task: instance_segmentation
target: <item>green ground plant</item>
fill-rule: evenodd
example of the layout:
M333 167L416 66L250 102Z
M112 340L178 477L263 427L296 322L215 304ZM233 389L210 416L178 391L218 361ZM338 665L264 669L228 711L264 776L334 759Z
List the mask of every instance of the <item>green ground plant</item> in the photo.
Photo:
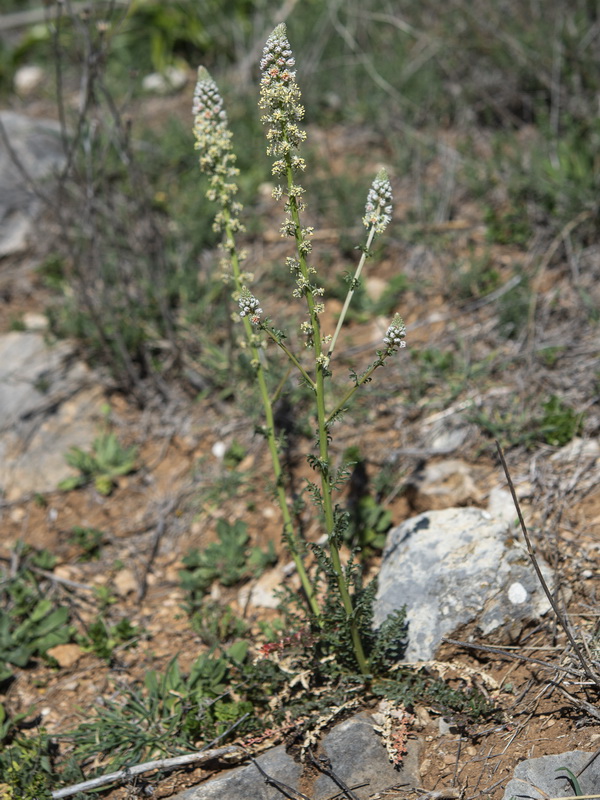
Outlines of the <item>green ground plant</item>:
M205 599L200 606L195 602L195 608L190 617L190 625L193 631L199 635L203 643L212 648L219 645L224 646L244 637L249 629L248 623L243 619L228 605Z
M453 296L457 296L462 300L477 299L499 287L501 280L500 275L495 267L490 252L478 257L472 256L468 262L458 265L456 276L452 281L451 292Z
M111 624L100 614L87 628L85 634L78 637L78 642L83 649L94 653L100 658L112 664L115 660L115 648L128 648L134 645L145 632L142 628L131 623L129 619L124 618L115 624Z
M18 569L12 573L0 566L0 683L12 679L14 667L26 668L34 659L46 656L48 650L57 645L72 641L75 631L71 623L71 613L68 607L60 603L57 598L47 591L47 579L41 578L35 569L49 570L56 561L47 551L36 551L29 548L18 547Z
M85 561L96 560L100 558L102 551L102 544L105 538L105 533L101 530L95 528L82 526L72 526L69 540L81 551L80 560Z
M255 715L250 716L254 706L246 699L232 699L234 678L247 654L247 645L240 642L230 647L226 652L202 654L193 664L188 675L181 674L177 658L173 659L162 673L151 670L146 673L143 686L122 686L119 702L108 701L91 720L80 724L77 729L65 736L74 748L77 760L81 761L99 754L98 742L102 743L101 754L107 758L111 769L162 755L188 751L202 741L210 741L247 714L246 725L237 727L250 732L259 724Z
M204 605L204 598L215 580L224 586L233 586L243 579L259 575L266 567L276 562L274 546L271 541L266 551L254 546L250 548L250 539L245 522L237 520L232 524L221 518L217 523L216 529L218 541L210 544L202 550L195 548L182 559L185 569L179 571L180 584L186 595L185 608L191 615Z
M97 491L103 495L108 495L112 492L117 478L130 473L136 469L137 457L137 448L133 446L127 448L122 446L114 432L107 432L102 434L95 439L89 452L73 446L64 457L68 464L79 471L79 475L67 478L60 482L58 488L64 491L70 491L92 483Z
M55 747L48 736L42 731L36 737L17 736L8 747L0 749L0 797L4 800L51 800L54 775L53 762Z
M502 440L507 447L520 446L530 449L541 443L561 448L582 432L583 415L579 414L556 395L552 395L541 403L541 411L531 410L534 399L523 405L523 400L515 397L507 408L482 409L469 414L469 418L494 439Z

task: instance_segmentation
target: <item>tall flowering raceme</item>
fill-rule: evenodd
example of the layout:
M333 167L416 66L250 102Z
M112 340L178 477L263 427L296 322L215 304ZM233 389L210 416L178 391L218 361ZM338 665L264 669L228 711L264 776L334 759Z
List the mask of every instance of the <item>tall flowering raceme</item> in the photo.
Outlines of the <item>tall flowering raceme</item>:
M261 342L252 326L259 326L262 310L259 301L243 283L252 277L242 273L240 264L242 257L237 248L235 236L244 230L239 218L242 208L241 204L234 199L237 192L236 179L239 173L232 145L232 135L219 91L213 79L204 67L199 67L193 103L195 147L199 152L200 169L209 176L208 199L218 204L219 209L215 217L213 228L223 234L223 247L226 255L222 260L224 281L232 275L241 319L245 330L246 344L250 351L262 401L266 424L264 430L271 456L277 495L283 518L283 536L295 564L312 614L318 618L319 611L314 588L309 579L300 554L284 489L283 474L276 437L273 410L264 373L260 350Z
M322 337L319 316L324 308L322 301L323 289L317 282L317 271L311 263L313 228L302 225L301 216L305 210L304 191L299 178L307 165L297 150L307 137L300 124L304 116L300 90L296 81L295 61L287 36L285 24L277 26L266 42L261 61L260 106L266 127L267 153L273 158L272 173L279 183L272 193L276 200L284 200L285 217L280 229L282 236L293 239L294 253L285 259L295 281L293 296L306 302L309 317L299 325L306 346L313 355L308 359L294 354L285 341L285 334L263 319L260 301L245 285L234 235L242 229L239 217L241 206L235 199L237 170L227 119L218 90L207 71L200 68L194 100L196 146L200 153L200 167L210 178L208 197L220 205L214 226L224 235L224 243L235 285L238 316L244 327L263 403L266 424L263 430L271 452L276 488L284 524L284 537L296 564L314 621L353 654L353 660L364 676L371 671L364 643L373 643L373 637L360 578L352 566L342 567L340 553L346 525L345 516L334 503L333 496L345 467L335 468L330 456L331 429L356 391L370 380L372 373L405 344L406 329L400 315L394 316L373 362L360 376L353 372L353 384L330 412L326 410L331 392L326 390L326 382L332 375L330 364L347 311L375 237L384 232L392 217L392 190L386 170L379 170L369 190L363 220L367 233L360 260L353 277L333 337ZM308 456L309 462L320 478L320 485L310 484L314 498L324 517L329 552L317 548L317 561L328 578L330 593L325 603L328 613L322 613L300 555L302 547L296 537L286 496L272 409L264 374L261 334L266 335L282 350L299 373L315 400L316 416L316 453Z
M240 170L235 166L236 158L232 146L232 134L229 129L227 115L217 86L206 68L200 66L194 94L193 104L195 147L200 153L199 159L200 169L209 176L211 182L206 198L219 204L220 210L215 218L214 229L223 232L228 225L232 233L243 231L243 227L239 221L242 205L234 200L238 190L236 180Z
M296 180L296 176L305 170L306 162L295 152L306 137L306 133L298 126L304 115L300 89L296 81L295 62L286 33L286 26L282 23L276 27L266 43L260 65L262 74L259 107L266 112L261 119L267 127L267 154L276 158L272 166L272 174L284 182L275 188L273 195L276 200L286 196L286 218L281 227L281 235L295 237L296 257L288 257L286 263L296 280L295 297L306 297L311 322L301 324L301 330L306 336L306 347L315 347L317 359L321 356L320 327L317 315L323 311L323 304L314 300L322 296L324 290L312 281L317 270L307 264L307 257L312 249L311 237L313 233L312 227L301 227L300 215L305 209L303 198L305 190Z
M398 349L406 346L406 342L404 341L406 334L406 328L402 317L397 313L394 317L390 325L387 330L386 335L383 339L383 341L386 346L386 355L395 353Z

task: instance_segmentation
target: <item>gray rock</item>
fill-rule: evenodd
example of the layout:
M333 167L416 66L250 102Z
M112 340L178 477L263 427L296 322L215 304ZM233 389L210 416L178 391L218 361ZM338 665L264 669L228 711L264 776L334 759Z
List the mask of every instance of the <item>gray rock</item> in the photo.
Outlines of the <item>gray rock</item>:
M330 759L335 773L350 787L361 787L354 790L358 797L367 797L401 783L407 788L420 786L420 780L418 758L418 744L416 740L408 740L407 745L408 753L404 756L402 770L396 770L389 760L381 738L373 732L373 719L368 713L362 713L337 725L323 741L321 752ZM306 793L316 800L330 798L339 788L329 776L321 774L317 779L312 792Z
M64 342L51 346L46 344L42 334L34 332L11 332L0 337L0 492L7 500L15 500L31 492L43 492L55 489L59 481L73 473L63 457L71 446L88 447L97 433L103 399L103 392L96 377L82 362L76 360L72 345Z
M24 250L33 231L33 223L41 208L41 202L34 189L23 175L13 158L13 153L27 175L39 189L43 189L43 183L60 169L65 162L59 124L53 121L32 119L10 111L1 111L0 121L9 143L7 148L4 137L0 137L0 257L20 252Z
M513 500L510 491L499 486L495 486L490 490L488 498L487 510L491 517L504 522L508 525L514 524L517 518L517 514Z
M373 729L374 720L368 713L362 713L337 725L324 738L318 753L329 758L334 772L363 800L375 793L399 784L415 787L419 785L418 748L416 741L408 741L408 752L401 770L396 770L389 761L383 742ZM283 795L274 787L267 786L263 777L254 765L250 765L236 768L225 774L178 794L173 800L248 800L279 800ZM270 777L301 791L313 800L324 800L339 793L340 789L328 775L319 774L315 776L313 769L305 769L288 755L282 745L255 759Z
M175 796L172 800L250 800L278 800L283 796L276 788L267 786L262 776L253 763L246 766L234 768L229 772L207 782L191 788ZM297 785L300 779L301 771L301 765L296 763L291 757L286 754L284 746L279 746L256 759L268 775L289 785Z
M564 771L558 772L562 768L567 768L576 776L593 756L591 752L571 751L562 754L550 755L524 761L516 766L512 779L506 784L503 800L526 798L541 800L550 797L563 797L577 794ZM595 758L583 771L578 779L583 795L591 795L600 793L600 758Z
M479 634L486 635L501 628L503 637L516 638L525 624L538 618L549 610L549 604L524 548L517 544L514 530L505 522L492 518L487 512L472 508L452 508L439 511L430 511L408 520L390 532L383 555L374 615L375 626L379 626L389 613L406 605L409 640L405 660L412 662L433 659L442 639L466 624L476 621ZM541 560L540 567L549 586L553 586L552 570Z

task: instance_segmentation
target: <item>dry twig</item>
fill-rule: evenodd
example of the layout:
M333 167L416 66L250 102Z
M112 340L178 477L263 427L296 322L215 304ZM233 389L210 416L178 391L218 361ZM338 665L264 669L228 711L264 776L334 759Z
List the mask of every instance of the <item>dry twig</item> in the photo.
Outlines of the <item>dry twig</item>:
M496 446L504 471L515 507L526 544L527 551L538 578L551 606L573 649L587 677L600 689L600 677L593 671L574 637L567 619L559 607L543 576L534 551L510 474L505 460L503 451L497 439Z
M153 770L171 769L192 764L198 765L219 759L237 757L241 760L245 755L239 747L235 746L224 747L187 754L180 756L152 761L130 767L51 792L53 800L69 797L79 792L92 790L104 785L129 778Z

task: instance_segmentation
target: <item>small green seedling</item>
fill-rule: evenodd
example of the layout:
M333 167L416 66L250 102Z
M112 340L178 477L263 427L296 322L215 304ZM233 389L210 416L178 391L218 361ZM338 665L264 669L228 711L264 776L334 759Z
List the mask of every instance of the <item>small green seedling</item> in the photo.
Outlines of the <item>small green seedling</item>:
M105 535L103 531L91 527L73 526L69 540L81 550L80 560L85 561L97 560L101 554L101 546Z
M571 783L574 792L576 796L581 796L584 794L577 778L572 771L568 768L563 766L556 769L555 772L563 772L567 774L559 776L566 779Z
M582 424L582 415L577 413L563 402L559 397L553 395L542 405L544 412L539 422L539 437L548 444L560 447L566 445L575 436L581 432Z
M35 565L33 556L37 555L46 568L52 568L53 562L46 550L36 554L27 554L24 549L20 554L22 560L16 576L6 576L0 570L0 683L12 677L11 665L24 668L37 656L44 656L48 650L57 645L67 643L72 639L74 631L70 624L70 613L67 607L55 604L50 597L45 596L36 576L28 567L29 562Z
M114 625L108 625L102 617L98 617L87 629L87 635L80 638L80 645L85 649L93 652L100 658L111 664L114 660L114 651L118 646L131 647L144 631L141 627L133 625L126 617Z
M101 495L109 495L114 487L116 478L133 472L136 468L137 450L135 446L124 448L119 442L114 433L105 433L94 439L91 452L86 452L77 447L72 447L65 456L67 463L79 471L79 475L70 477L60 482L58 488L65 491L70 491L93 482L96 489Z
M275 563L276 557L273 542L269 543L268 549L264 551L257 547L249 547L249 537L246 524L238 519L233 524L221 519L217 523L218 542L211 543L204 551L194 549L182 560L186 569L179 572L182 589L189 593L187 604L188 611L192 614L202 603L202 599L216 579L224 586L232 586L244 579L260 574L268 565Z

